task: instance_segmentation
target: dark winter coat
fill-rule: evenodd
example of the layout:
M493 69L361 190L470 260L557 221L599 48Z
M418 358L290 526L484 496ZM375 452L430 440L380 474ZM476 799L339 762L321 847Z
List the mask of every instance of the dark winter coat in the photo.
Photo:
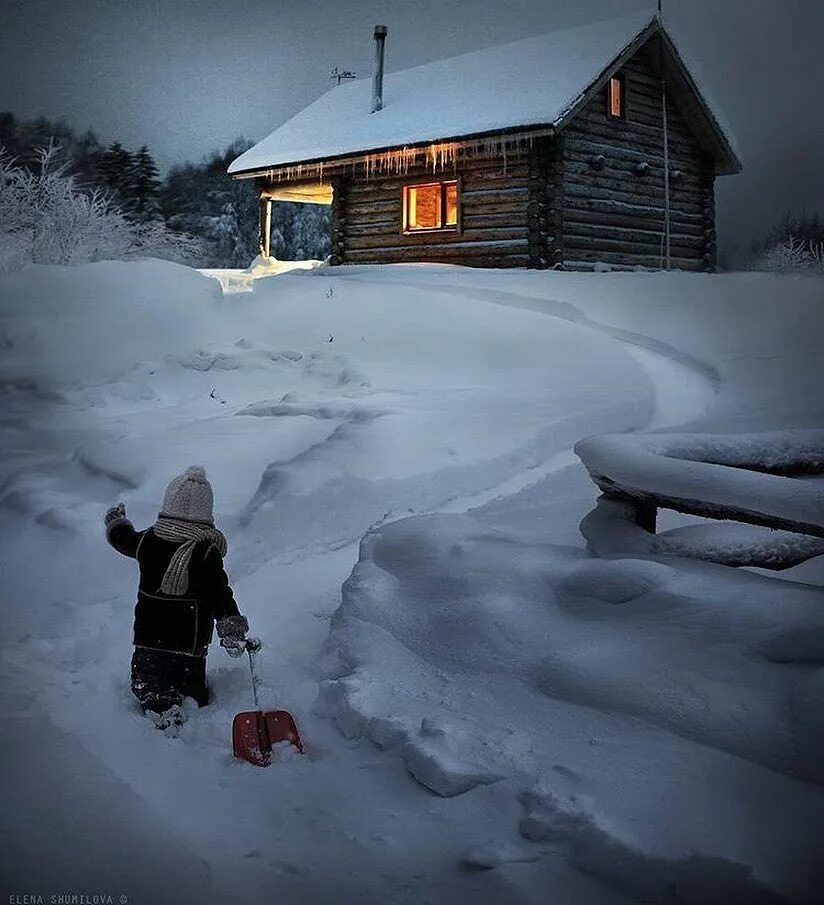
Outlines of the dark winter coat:
M212 638L215 621L239 614L220 554L213 544L203 541L195 547L189 567L189 589L185 597L168 596L159 590L164 575L178 544L158 538L151 527L137 532L130 522L123 520L111 525L107 531L107 540L121 554L138 559L140 577L134 623L134 645L143 648L204 658Z

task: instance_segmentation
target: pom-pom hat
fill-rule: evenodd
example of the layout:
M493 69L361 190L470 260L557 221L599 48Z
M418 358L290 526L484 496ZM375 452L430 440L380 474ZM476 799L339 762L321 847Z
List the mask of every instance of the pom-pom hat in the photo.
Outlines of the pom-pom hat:
M190 466L184 473L173 478L166 489L162 509L160 516L175 519L210 525L214 525L213 514L213 491L202 466Z

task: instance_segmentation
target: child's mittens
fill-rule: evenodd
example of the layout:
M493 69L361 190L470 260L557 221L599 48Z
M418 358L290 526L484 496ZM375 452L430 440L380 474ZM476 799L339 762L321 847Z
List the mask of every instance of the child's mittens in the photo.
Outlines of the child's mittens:
M105 517L105 524L108 526L112 521L125 519L125 504L121 502L107 510Z
M110 529L119 524L128 522L125 510L125 504L121 502L107 510L104 518L104 522L107 533Z
M217 633L220 639L220 644L231 657L240 657L246 649L246 634L249 628L248 622L245 616L240 614L223 617L216 622Z

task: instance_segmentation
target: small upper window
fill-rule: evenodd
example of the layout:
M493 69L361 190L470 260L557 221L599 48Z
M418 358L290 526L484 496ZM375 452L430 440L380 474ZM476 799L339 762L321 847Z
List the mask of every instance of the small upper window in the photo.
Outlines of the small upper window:
M625 106L625 90L624 81L619 75L609 78L607 94L607 109L608 115L612 118L624 118Z
M458 194L457 181L448 181L405 186L403 190L403 228L405 232L439 229L457 229L458 219Z

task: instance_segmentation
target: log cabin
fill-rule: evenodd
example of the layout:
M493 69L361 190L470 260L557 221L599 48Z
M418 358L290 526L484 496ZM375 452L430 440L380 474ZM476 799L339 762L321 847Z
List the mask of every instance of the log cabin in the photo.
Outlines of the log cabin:
M331 204L331 264L439 262L476 266L548 268L580 270L657 268L712 272L716 265L715 176L737 173L742 167L731 134L687 67L658 16L630 16L533 37L384 75L385 26L376 26L374 77L339 84L232 162L228 172L237 179L253 179L260 199L261 253L268 258L271 205L279 200Z

